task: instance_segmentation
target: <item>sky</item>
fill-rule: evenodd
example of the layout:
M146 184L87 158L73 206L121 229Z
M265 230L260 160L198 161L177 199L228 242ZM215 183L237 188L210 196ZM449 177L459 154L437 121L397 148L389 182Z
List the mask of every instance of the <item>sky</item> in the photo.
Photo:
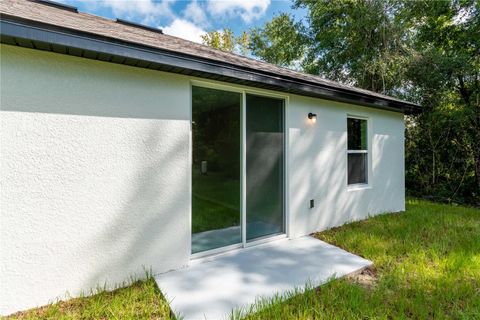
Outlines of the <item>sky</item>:
M201 43L201 35L212 30L221 30L228 27L238 36L243 30L247 30L253 27L260 27L278 13L285 12L290 13L298 20L302 19L305 14L305 9L291 9L292 4L291 0L83 0L56 0L78 7L80 12L86 12L111 19L120 18L134 22L162 29L164 33Z

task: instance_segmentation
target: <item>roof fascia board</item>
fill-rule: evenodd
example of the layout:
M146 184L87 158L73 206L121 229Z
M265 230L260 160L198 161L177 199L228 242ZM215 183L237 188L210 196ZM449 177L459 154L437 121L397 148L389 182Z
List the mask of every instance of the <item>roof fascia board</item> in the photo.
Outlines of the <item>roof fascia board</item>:
M285 79L281 77L255 72L217 61L177 53L109 38L83 32L73 31L66 29L58 30L55 26L45 25L1 14L0 31L2 35L42 42L117 56L127 58L136 59L199 72L244 80L249 82L267 84L280 90L301 95L303 94L320 98L405 113L419 113L420 107L414 104L405 104L397 101L384 99L356 92L341 90L316 84L312 84L304 81Z

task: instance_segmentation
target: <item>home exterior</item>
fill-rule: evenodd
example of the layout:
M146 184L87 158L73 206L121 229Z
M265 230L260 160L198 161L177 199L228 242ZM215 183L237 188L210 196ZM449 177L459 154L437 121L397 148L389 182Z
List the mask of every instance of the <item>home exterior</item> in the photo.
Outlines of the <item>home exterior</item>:
M420 112L419 106L375 93L339 84L206 47L123 21L114 21L78 12L73 8L40 1L9 0L0 2L1 22L1 46L0 253L0 315L45 304L68 294L75 296L105 284L110 288L133 275L142 275L145 268L160 273L184 267L194 258L227 250L235 250L284 237L295 238L380 213L403 211L405 206L404 163L404 115Z

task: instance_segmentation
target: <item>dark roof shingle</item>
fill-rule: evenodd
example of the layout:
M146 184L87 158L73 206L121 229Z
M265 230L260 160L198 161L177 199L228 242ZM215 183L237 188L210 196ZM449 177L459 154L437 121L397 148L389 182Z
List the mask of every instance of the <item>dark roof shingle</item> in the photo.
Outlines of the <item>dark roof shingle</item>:
M0 14L56 26L72 30L79 31L150 47L212 60L258 71L269 73L273 75L303 80L326 87L341 89L359 93L385 100L394 101L412 106L414 104L378 93L327 80L320 77L295 71L264 62L228 52L223 51L176 37L121 23L105 18L86 13L72 11L46 5L36 1L18 0L1 0L0 5Z

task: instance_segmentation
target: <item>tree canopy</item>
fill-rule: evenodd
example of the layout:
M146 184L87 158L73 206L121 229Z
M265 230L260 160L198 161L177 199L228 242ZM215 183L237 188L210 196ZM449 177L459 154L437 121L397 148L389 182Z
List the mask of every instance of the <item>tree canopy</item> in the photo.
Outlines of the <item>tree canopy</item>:
M248 53L248 40L249 42L248 34L245 30L240 36L236 36L231 29L226 28L220 31L216 30L210 31L205 34L201 36L203 44L207 45L220 50L224 51L233 52L245 55Z
M285 67L293 68L351 85L420 103L425 110L420 116L406 118L406 179L408 192L416 195L433 197L439 200L467 202L480 205L480 1L470 0L420 0L416 1L398 0L295 0L292 7L307 9L306 19L298 21L290 14L279 14L260 28L255 28L243 35L242 53ZM206 44L222 49L223 44L217 44L207 38ZM226 46L228 51L233 51L234 47Z

